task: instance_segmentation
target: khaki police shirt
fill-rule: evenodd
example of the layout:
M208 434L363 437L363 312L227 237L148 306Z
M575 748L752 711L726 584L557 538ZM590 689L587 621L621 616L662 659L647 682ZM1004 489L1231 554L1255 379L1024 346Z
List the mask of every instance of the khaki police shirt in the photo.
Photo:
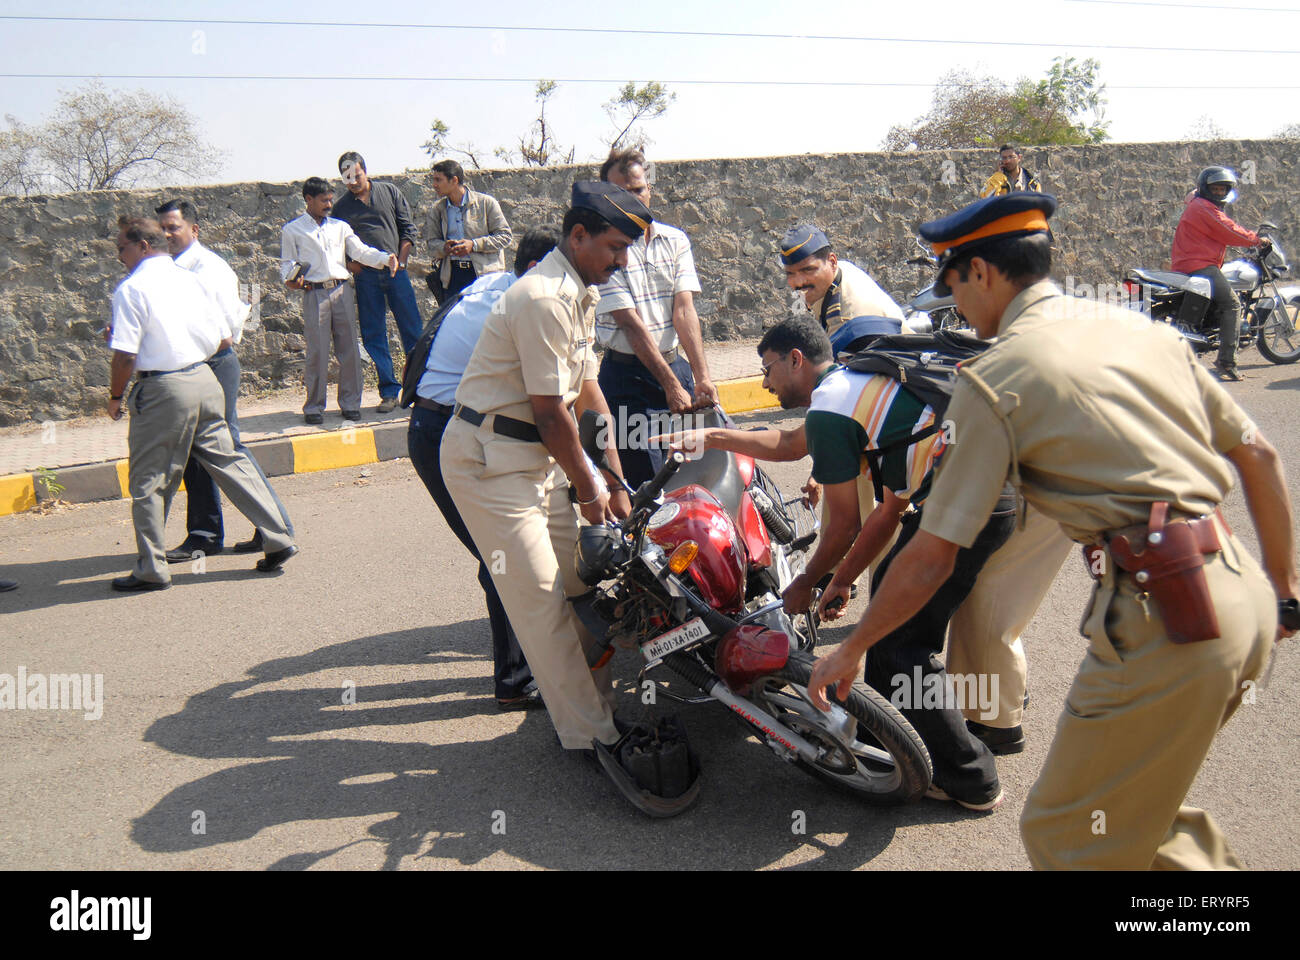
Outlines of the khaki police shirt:
M491 310L456 393L456 401L484 414L500 414L531 423L535 422L529 395L562 396L566 405L574 403L585 380L596 380L598 370L593 348L595 303L598 299L597 288L587 286L557 247L508 289Z
M1099 543L1101 533L1148 520L1151 502L1163 500L1186 514L1207 514L1223 500L1233 481L1230 466L1221 455L1254 436L1255 426L1167 324L1155 323L1135 311L1063 295L1055 285L1044 280L1027 288L1010 303L999 322L999 341L961 371L946 417L953 444L945 452L921 521L922 530L961 546L970 546L986 522L1011 469L1013 435L1024 498L1044 515L1058 521L1066 535L1080 543ZM978 381L988 386L996 398L983 392Z

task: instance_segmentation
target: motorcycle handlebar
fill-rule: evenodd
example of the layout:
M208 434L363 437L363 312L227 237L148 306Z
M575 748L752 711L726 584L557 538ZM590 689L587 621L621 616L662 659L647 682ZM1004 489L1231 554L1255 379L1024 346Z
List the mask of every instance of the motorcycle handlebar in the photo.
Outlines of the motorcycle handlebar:
M685 457L679 452L673 451L665 460L663 465L652 479L643 484L637 491L632 500L631 506L633 515L655 500L668 481L685 461Z

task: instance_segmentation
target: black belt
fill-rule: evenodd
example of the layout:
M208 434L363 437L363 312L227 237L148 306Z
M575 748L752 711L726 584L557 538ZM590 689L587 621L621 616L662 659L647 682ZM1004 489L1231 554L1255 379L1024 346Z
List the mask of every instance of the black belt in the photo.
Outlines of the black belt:
M443 404L421 397L417 396L414 402L415 406L450 416L454 414L454 409L453 405Z
M157 370L137 371L138 378L145 378L162 375L185 372L196 368L207 362L206 360L194 363L182 368L174 370Z
M540 433L534 424L501 415L493 415L491 429L499 435L527 442L543 442ZM454 409L454 415L476 427L482 425L487 416L457 402Z
M641 363L640 359L633 353L627 353L610 348L606 348L605 354L617 362L630 363ZM670 364L676 361L679 356L678 348L675 347L668 351L661 351L661 355L665 361Z
M346 282L346 280L336 279L312 282L310 281L304 281L303 291L308 291L318 289L325 290L329 290Z

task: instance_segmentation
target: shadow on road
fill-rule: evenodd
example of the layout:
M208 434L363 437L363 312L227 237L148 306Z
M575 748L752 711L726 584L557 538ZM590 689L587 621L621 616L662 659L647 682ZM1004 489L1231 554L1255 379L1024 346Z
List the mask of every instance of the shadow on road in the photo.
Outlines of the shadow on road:
M143 849L167 854L241 842L269 828L302 821L384 817L361 836L344 844L294 853L268 865L271 869L302 870L356 845L380 844L384 869L396 869L406 857L437 857L474 865L500 853L547 868L749 869L802 859L805 866L845 869L868 863L890 844L897 826L959 819L966 815L947 805L924 803L902 808L873 808L830 790L776 759L716 704L688 709L684 715L704 768L703 798L693 810L672 821L650 821L630 807L589 761L560 750L544 710L527 711L517 729L492 739L442 743L385 742L348 736L361 728L444 721L498 722L486 677L425 679L356 688L355 705L341 706L340 686L294 685L294 678L355 668L360 677L370 667L481 662L485 624L464 623L427 630L405 630L331 645L299 657L271 660L252 668L249 676L191 697L182 711L152 723L144 739L182 756L237 760L233 765L169 792L132 824L132 839ZM641 706L629 692L619 710L637 713ZM202 811L205 832L195 833L196 811Z

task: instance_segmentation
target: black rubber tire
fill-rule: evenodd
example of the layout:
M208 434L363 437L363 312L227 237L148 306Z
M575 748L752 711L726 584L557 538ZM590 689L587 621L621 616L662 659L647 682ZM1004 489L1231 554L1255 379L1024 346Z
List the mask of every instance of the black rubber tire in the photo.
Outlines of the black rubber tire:
M1266 341L1265 336L1268 331L1267 325L1261 326L1256 343L1259 350L1264 357L1275 364L1290 364L1300 360L1300 298L1296 298L1284 305L1291 319L1293 331L1291 339L1297 346L1293 351L1282 353L1274 350Z
M787 727L819 745L834 741L841 751L841 764L808 762L801 758L794 762L801 770L866 802L881 805L897 804L919 799L931 784L932 766L926 746L907 720L881 695L861 681L855 682L846 701L831 700L845 708L858 724L857 738L867 732L879 746L855 739L854 744L868 752L865 758L852 744L847 749L843 741L816 721L827 716L806 703L806 690L816 658L809 652L795 651L781 671L754 682L749 698ZM787 691L784 704L771 696L791 687L798 688L797 710L786 706L793 701ZM855 767L852 773L847 772L850 754ZM882 747L889 759L883 762L879 757Z

